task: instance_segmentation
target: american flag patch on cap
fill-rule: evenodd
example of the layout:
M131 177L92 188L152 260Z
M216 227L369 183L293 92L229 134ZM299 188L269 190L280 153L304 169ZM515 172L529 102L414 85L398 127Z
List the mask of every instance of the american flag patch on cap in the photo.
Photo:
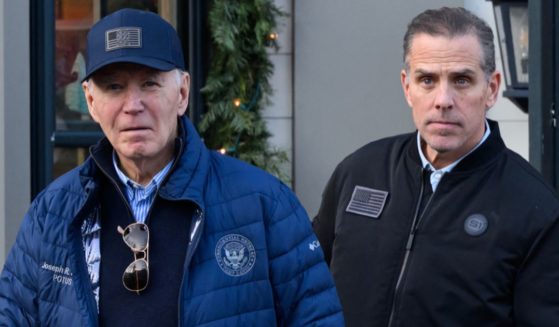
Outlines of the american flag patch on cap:
M124 48L139 48L142 46L141 41L141 29L137 27L126 27L122 28L119 28L106 31L105 36L105 50L108 51Z
M388 192L369 188L361 186L355 186L351 199L346 209L347 212L349 212L374 218L378 218L383 210L388 194Z

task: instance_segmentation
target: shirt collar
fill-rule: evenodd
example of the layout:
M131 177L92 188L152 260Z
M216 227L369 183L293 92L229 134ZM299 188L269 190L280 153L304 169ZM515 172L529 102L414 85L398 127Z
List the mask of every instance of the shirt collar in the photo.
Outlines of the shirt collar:
M144 190L153 186L156 186L158 189L164 178L171 168L174 162L174 158L161 170L160 170L146 186L144 186L134 181L124 174L124 173L119 167L118 163L118 159L115 151L113 151L112 159L114 167L118 177L127 188L140 189Z
M421 145L421 138L418 130L417 135L417 145L420 158L422 163L422 167L430 170L434 172L438 172L447 173L451 171L458 163L474 151L482 144L486 141L489 136L491 132L490 127L487 120L485 120L485 132L482 138L478 144L466 154L458 159L452 163L440 169L435 169L432 165L426 158L422 150Z

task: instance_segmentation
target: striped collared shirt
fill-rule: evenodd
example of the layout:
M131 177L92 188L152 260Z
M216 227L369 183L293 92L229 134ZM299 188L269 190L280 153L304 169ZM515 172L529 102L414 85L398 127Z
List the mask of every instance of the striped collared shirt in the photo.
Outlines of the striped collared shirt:
M158 172L146 186L139 184L127 177L118 166L118 159L115 152L113 152L113 164L116 172L119 178L125 186L127 198L135 219L138 222L145 223L146 218L157 192L158 188L160 187L163 180L173 165L174 159L169 162L162 170Z

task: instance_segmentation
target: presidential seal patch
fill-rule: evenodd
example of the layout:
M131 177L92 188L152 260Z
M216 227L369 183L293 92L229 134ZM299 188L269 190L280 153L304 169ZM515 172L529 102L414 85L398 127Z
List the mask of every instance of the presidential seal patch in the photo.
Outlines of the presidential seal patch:
M215 256L219 266L225 274L235 277L241 276L247 274L254 266L256 258L256 252L254 247L250 240L244 236L239 234L229 234L224 236L217 242L215 250Z

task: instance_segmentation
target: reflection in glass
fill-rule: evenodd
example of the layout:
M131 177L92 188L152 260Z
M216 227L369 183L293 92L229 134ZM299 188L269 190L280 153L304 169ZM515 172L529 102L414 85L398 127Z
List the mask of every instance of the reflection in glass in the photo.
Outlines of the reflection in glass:
M499 3L494 6L495 19L501 51L506 84L514 89L524 89L528 88L529 76L529 27L528 6L526 2L514 2L512 3Z
M518 82L528 83L528 61L529 57L528 48L529 50L528 12L527 7L511 7L510 10L511 28L514 50L515 63L517 74Z
M85 47L87 33L94 20L93 13L93 0L57 0L55 7L56 22L55 45L55 90L56 130L96 130L97 126L89 117L87 106L81 85L81 81L85 75Z
M158 11L158 6L159 0L105 0L103 2L104 8L103 12L105 16L120 9L125 8L129 8L140 9L149 11L157 13Z
M55 147L53 155L53 178L56 178L67 172L82 163L87 157L88 153L88 149L83 147L79 148Z

